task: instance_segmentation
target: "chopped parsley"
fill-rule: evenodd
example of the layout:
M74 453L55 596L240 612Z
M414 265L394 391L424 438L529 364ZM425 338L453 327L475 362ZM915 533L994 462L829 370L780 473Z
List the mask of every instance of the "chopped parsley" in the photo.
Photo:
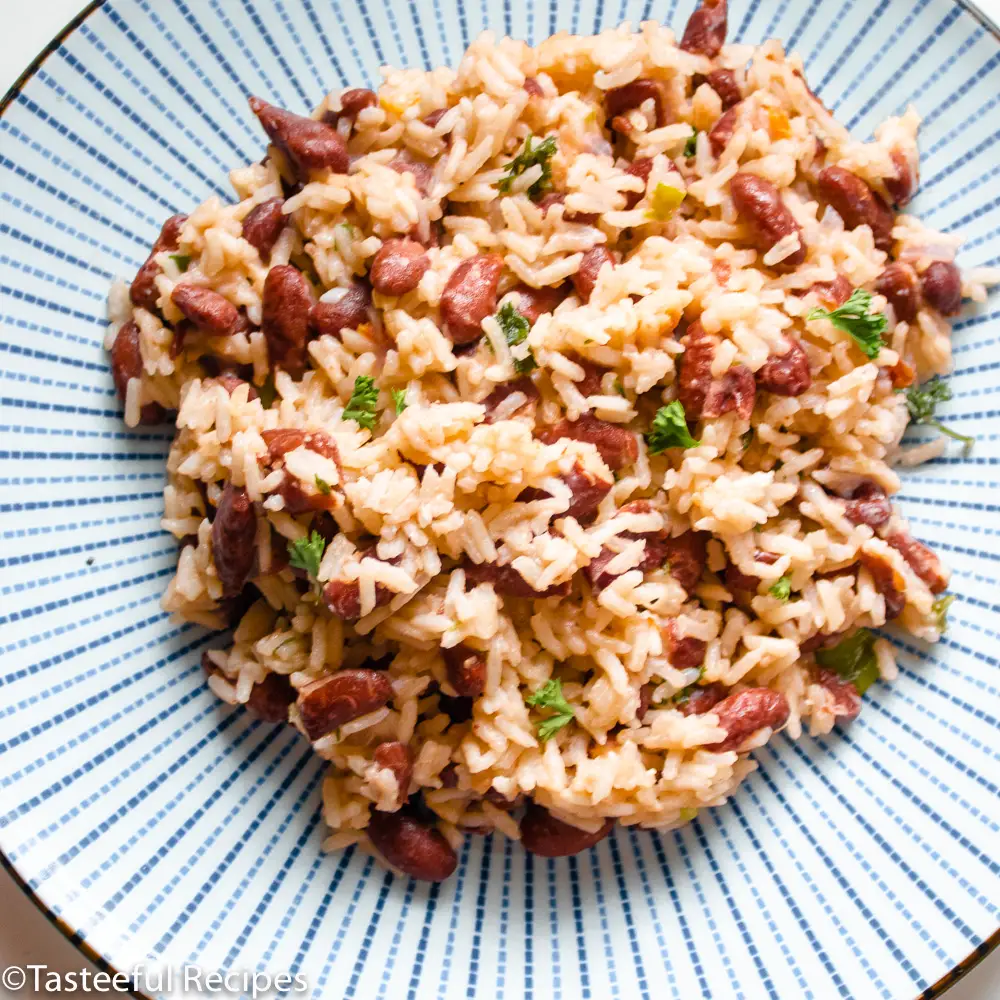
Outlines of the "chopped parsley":
M522 343L527 337L530 330L530 324L528 320L511 302L506 302L497 313L495 317L503 333L508 346L513 347ZM513 358L515 371L519 374L525 374L536 368L537 364L533 355L530 350L525 358Z
M620 380L616 378L614 384L614 388L617 393L624 398L627 398L626 391Z
M862 289L855 289L848 300L841 306L832 311L815 308L808 313L807 320L828 319L837 328L849 334L868 358L873 359L879 355L882 345L882 335L887 325L887 317L882 313L871 314L867 311L871 303L872 297L871 293Z
M399 415L407 408L406 393L406 389L392 389L391 394L396 414Z
M818 650L815 655L817 661L821 666L833 671L844 680L853 684L859 694L863 694L880 676L874 645L877 637L868 629L861 628L832 648Z
M525 702L530 706L548 709L554 714L536 723L537 735L542 742L546 742L561 729L572 721L575 717L573 708L565 699L562 692L562 682L558 679L550 679L539 690L525 697Z
M688 429L684 407L680 400L676 400L665 406L660 408L654 418L652 426L647 436L647 442L651 454L659 454L669 448L676 447L688 448L698 446L700 442L692 437Z
M686 159L696 156L698 131L696 129L686 141L683 153Z
M525 140L524 147L506 166L506 175L497 183L498 191L502 194L509 194L515 179L536 164L541 167L541 175L527 190L527 194L533 201L552 188L551 171L551 160L557 150L556 136L549 136L542 140L535 140L530 133Z
M355 380L354 388L349 401L342 415L343 420L353 419L363 428L370 430L374 428L376 417L376 405L378 400L379 392L371 376L358 376Z
M791 593L791 579L790 575L784 575L777 580L769 589L768 593L773 597L782 601L787 601Z
M315 484L318 491L324 495L330 495L331 491L331 486L317 474L315 477Z
M647 212L647 217L656 221L666 221L670 219L686 197L686 192L677 188L659 181L650 197L650 207Z
M291 542L288 546L289 560L289 565L295 568L305 570L313 579L317 578L320 564L326 545L325 538L314 530L308 538L304 537Z
M941 378L936 378L922 386L914 386L906 390L906 402L911 418L914 423L932 426L944 434L963 443L966 454L970 451L975 441L974 437L960 434L944 425L941 421L935 418L935 411L938 404L952 399L951 388Z
M955 599L955 595L943 595L935 600L932 605L932 611L935 616L937 629L942 635L947 631L948 619L948 612L951 605Z
M188 269L192 259L190 255L180 254L170 254L170 259L175 262L176 265L181 273L185 273Z

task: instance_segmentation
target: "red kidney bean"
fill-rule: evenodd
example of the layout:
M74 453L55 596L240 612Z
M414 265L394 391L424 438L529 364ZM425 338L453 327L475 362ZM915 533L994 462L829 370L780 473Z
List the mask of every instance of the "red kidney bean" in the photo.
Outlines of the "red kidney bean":
M396 778L399 791L396 805L401 805L406 802L409 796L409 787L412 776L413 764L412 754L407 744L399 741L390 741L379 744L374 751L374 761L379 767L391 770Z
M896 585L898 579L890 563L881 556L873 552L861 551L858 557L859 561L869 572L872 577L875 588L884 598L886 616L887 620L891 620L899 616L905 607L906 601L905 595Z
M230 396L240 387L244 385L249 385L248 394L248 401L260 398L254 386L231 371L221 371L218 375L206 382L214 382L223 386L223 387Z
M879 195L861 178L846 169L836 166L829 166L820 171L817 181L821 196L833 207L842 218L847 229L851 230L867 224L873 232L875 246L887 253L892 249L893 212Z
M717 743L708 745L716 752L736 749L745 742L748 737L765 727L777 730L788 720L790 710L786 697L782 693L766 688L752 688L727 697L715 705L712 710L719 717L719 724L728 735Z
M569 289L564 284L556 286L547 286L540 288L534 288L524 285L519 286L516 290L518 297L516 305L518 312L528 320L529 324L533 326L542 315L552 312L569 295Z
M485 793L483 798L496 808L508 812L512 811L523 805L525 798L523 794L517 794L514 799L509 799L492 786Z
M234 333L240 324L240 314L236 307L223 296L217 292L190 284L183 283L175 286L171 296L172 301L187 319L191 321L199 330L214 336L225 336Z
M571 498L569 508L557 517L573 517L581 524L590 523L596 516L599 506L612 487L612 483L593 476L578 463L568 473L559 477L571 491ZM547 491L529 486L516 497L519 502L528 502L552 496Z
M155 259L158 254L164 251L177 249L182 228L187 219L185 215L177 214L166 220L148 258L139 269L130 287L130 297L133 304L152 312L156 310L156 305L159 295L155 280L161 269Z
M340 97L341 111L328 110L323 117L323 121L329 125L336 126L341 119L347 119L353 122L361 111L377 105L378 101L377 95L369 89L363 88L353 88L343 92Z
M442 655L446 665L448 680L460 697L478 698L485 690L486 674L486 663L484 655L463 643L453 647L442 649Z
M846 634L846 630L842 630L834 633L817 633L800 643L800 653L805 654L812 653L821 648L829 648L837 645L841 638Z
M242 237L257 250L262 260L268 259L286 224L287 218L283 211L284 197L275 197L254 207L242 221Z
M893 202L899 207L905 206L911 199L916 190L918 179L911 164L910 158L897 149L891 152L891 158L898 174L894 177L884 179L885 187Z
M253 572L256 559L256 518L253 505L245 489L227 482L217 508L211 531L213 558L218 578L222 585L224 597L232 597L240 593Z
M817 668L815 674L815 682L825 688L833 698L833 704L832 709L834 716L845 721L851 721L858 716L861 710L862 699L854 685L842 679L836 674L831 671L821 668Z
M751 231L753 242L762 253L767 253L782 239L795 232L799 235L800 247L776 266L783 268L798 266L805 261L806 251L800 227L784 203L777 188L770 181L747 172L740 172L735 175L730 184L730 189L736 211Z
M492 424L495 420L494 412L504 400L514 393L519 392L525 395L526 400L522 409L540 398L540 394L529 376L523 376L517 379L498 385L483 402L486 409L486 414L483 423Z
M339 453L335 443L328 435L320 431L312 431L296 428L283 428L262 431L262 438L268 446L270 463L277 465L286 454L300 447L304 447L334 461L339 464Z
M567 352L564 356L582 368L585 374L583 379L574 383L579 392L584 396L596 395L601 393L603 375L609 370L574 352Z
M307 737L312 741L317 740L344 724L385 706L391 700L393 692L391 684L385 673L368 668L343 669L330 676L313 681L299 689L297 703L300 718Z
M706 76L706 82L718 95L722 101L723 110L729 110L742 100L742 94L734 72L728 69L717 69Z
M439 774L440 779L444 788L453 788L457 787L458 783L457 765L453 763L448 763Z
M411 291L415 288L430 265L430 260L421 243L407 239L392 239L384 242L375 255L371 265L369 276L373 289L384 295L399 296Z
M664 544L666 552L665 561L669 566L670 574L689 595L699 583L707 562L707 534L699 531L688 531L676 536L665 539Z
M595 225L599 219L598 213L575 212L564 208L563 217L565 221L578 224ZM548 210L556 204L565 204L566 194L559 192L549 192L536 202L537 207L542 211L543 216L547 215Z
M613 267L616 262L612 253L604 244L598 244L586 252L582 259L578 270L571 278L575 290L579 298L584 302L588 302L596 285L601 268L606 264Z
M503 258L496 254L481 254L465 260L459 264L448 280L441 297L441 313L446 333L456 345L471 344L482 336L482 321L496 310L498 285L503 268Z
M540 599L556 596L567 596L570 590L570 582L556 584L543 591L536 591L513 566L490 563L475 564L468 560L463 564L467 582L471 587L483 583L491 583L496 593L503 596Z
M725 699L728 690L723 684L716 682L710 684L696 687L690 692L687 700L677 706L677 710L684 716L702 715L714 710L716 706Z
M641 78L629 83L605 92L604 104L607 117L613 119L641 106L647 100L653 100L655 112L655 126L660 127L668 123L669 116L662 87L659 81L645 78Z
M535 436L544 443L552 444L563 438L589 443L595 446L608 468L614 471L619 471L635 462L638 456L638 445L636 435L622 426L598 419L586 412L577 421L561 420L556 424L542 429Z
M251 713L265 721L273 723L288 722L288 708L296 699L296 693L287 676L279 674L272 673L266 675L262 681L254 684L245 706Z
M674 668L679 670L688 669L699 666L703 663L707 647L707 641L691 636L679 636L676 620L671 619L663 628L661 633L669 661Z
M644 573L657 568L667 559L667 532L662 529L645 532L623 532L620 537L632 541L641 540L645 542L644 556L638 565L632 568ZM605 568L617 553L606 547L584 568L584 573L594 590L598 592L608 586L619 574L608 573ZM641 499L623 505L620 509L620 513L648 513L655 510L649 500Z
M543 97L544 93L543 89L537 79L531 76L527 76L522 86L523 90L531 97Z
M759 388L777 395L789 397L799 396L810 388L812 380L808 358L800 343L792 338L787 338L790 345L789 350L784 355L770 357L756 374L756 381Z
M520 824L521 838L523 847L534 854L546 857L563 857L577 854L595 845L610 834L614 826L614 819L608 819L597 831L592 833L562 822L537 803L530 803Z
M685 349L678 361L677 382L677 396L681 402L688 420L694 421L700 418L708 391L712 381L711 370L715 349L712 341L705 332L699 321L694 321L688 327L687 332L683 339Z
M856 525L865 524L873 528L878 528L887 522L891 516L892 510L890 501L884 489L872 480L866 480L857 486L852 492L846 503L845 516Z
M702 0L701 4L690 16L680 43L680 48L686 51L714 58L719 52L724 43L727 29L727 0Z
M272 365L283 368L294 377L300 376L308 366L307 344L310 336L309 321L314 302L311 287L302 273L291 264L274 266L268 273L264 284L261 328L267 343Z
M625 171L627 175L639 178L643 185L642 190L625 192L625 210L631 210L645 195L649 177L651 173L653 164L652 158L642 157L634 160Z
M355 280L347 288L343 289L343 294L334 301L321 301L312 307L309 318L310 326L317 336L329 335L339 337L345 329L356 330L363 324L370 321L372 313L372 302L369 287L363 282Z
M374 847L391 865L418 880L438 882L448 878L457 866L457 857L446 839L441 832L412 815L402 812L387 813L373 810L366 831Z
M126 398L129 380L142 378L143 366L140 345L140 334L137 324L132 320L128 320L119 330L110 352L110 362L113 379L119 396L124 403ZM156 404L149 404L141 409L141 423L159 423L163 415L163 409Z
M836 278L831 281L823 282L814 282L809 291L815 292L824 305L831 310L843 305L850 297L852 293L852 286L845 276L838 274Z
M434 171L432 163L418 158L405 149L387 165L398 173L409 173L413 176L416 187L424 196L428 194Z
M273 144L280 149L301 182L308 182L310 171L328 168L335 173L342 174L348 172L349 162L345 142L334 127L329 124L298 115L270 104L257 97L249 97L249 104Z
M349 622L357 621L361 616L361 608L360 585L358 581L333 580L326 584L323 591L323 601L334 616ZM375 608L382 607L390 602L397 594L384 584L375 583Z
M702 413L703 418L714 419L734 410L741 419L749 419L753 411L756 395L756 384L753 373L746 365L738 364L730 367L721 378L713 379L706 395Z
M445 107L443 108L435 109L422 119L423 123L430 128L435 128L440 121L444 116L448 112L449 108Z
M904 532L895 532L884 540L899 552L917 576L928 586L932 593L939 593L947 589L948 577L937 556L931 549Z
M929 265L920 278L923 297L927 304L945 316L956 316L961 310L962 296L960 271L953 262L935 261Z
M897 320L912 323L916 316L921 304L920 288L917 276L913 268L905 262L893 262L886 267L876 280L875 291L885 297L892 306Z
M643 722L652 704L652 698L656 688L657 684L651 682L641 686L639 692L639 702L635 717L640 723Z
M741 112L741 105L738 101L736 104L727 109L713 125L708 134L709 145L714 156L719 159L733 137L738 124Z
M752 597L756 595L761 581L759 577L742 572L734 563L727 561L724 577L726 588L734 595L734 599L737 604L747 604ZM772 566L779 558L775 554L759 549L754 552L754 560Z

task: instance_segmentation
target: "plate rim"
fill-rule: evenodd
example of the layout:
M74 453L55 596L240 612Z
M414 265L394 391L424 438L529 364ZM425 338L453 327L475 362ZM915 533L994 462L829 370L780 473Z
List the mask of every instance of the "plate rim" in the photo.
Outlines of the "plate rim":
M118 969L89 942L79 937L76 929L52 911L35 890L30 887L4 850L0 846L0 864L17 886L51 924L86 958L102 971L114 976L127 974ZM80 25L106 4L109 0L89 0L85 7L56 34L47 43L15 80L0 100L0 119L44 63ZM997 929L967 955L913 1000L937 1000L992 953L1000 948L1000 923ZM950 0L950 2L966 11L1000 44L1000 26L971 0ZM129 988L126 994L139 1000L154 1000L148 994Z

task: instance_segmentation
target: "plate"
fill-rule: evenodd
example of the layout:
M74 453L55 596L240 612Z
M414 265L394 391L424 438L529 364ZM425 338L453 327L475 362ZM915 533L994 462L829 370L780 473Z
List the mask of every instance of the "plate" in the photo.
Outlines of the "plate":
M175 543L158 528L168 435L125 429L101 345L108 283L136 271L165 217L226 189L227 168L260 158L264 143L245 101L252 92L298 111L316 104L328 88L372 83L381 63L425 67L453 63L483 28L536 41L559 29L585 33L648 16L682 27L693 4L578 1L560 4L309 0L117 0L90 5L7 96L0 121L0 358L0 593L2 712L0 847L27 889L75 941L114 970L140 966L137 993L181 991L184 967L299 975L285 995L321 998L588 998L931 998L1000 941L998 613L1000 609L998 315L993 301L957 322L951 421L979 439L972 456L939 458L904 478L903 511L954 567L952 629L937 648L903 642L899 683L871 690L865 714L845 731L795 744L782 740L756 753L759 769L730 801L675 834L621 831L586 854L557 861L533 857L499 838L467 838L455 878L435 886L395 877L358 853L321 854L320 765L298 737L221 706L205 686L198 660L208 634L170 622L157 603L175 563ZM966 234L962 265L995 264L1000 256L1000 149L994 129L1000 84L998 35L972 8L945 0L815 1L735 0L729 39L753 43L775 35L803 54L813 87L859 137L912 100L923 114L923 187L915 209L930 225Z

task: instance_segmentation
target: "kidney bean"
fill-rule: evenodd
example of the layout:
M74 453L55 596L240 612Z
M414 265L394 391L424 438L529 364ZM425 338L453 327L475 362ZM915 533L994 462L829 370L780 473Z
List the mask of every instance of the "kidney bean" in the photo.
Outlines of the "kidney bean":
M687 420L692 421L700 418L708 391L712 381L711 368L714 357L714 344L697 320L689 325L683 341L685 349L678 362L677 383L677 395L683 406Z
M667 556L667 534L664 529L645 532L623 532L621 537L630 541L641 540L645 542L644 555L639 564L632 568L644 573L657 568L663 564ZM602 590L621 574L606 572L606 566L618 554L606 546L584 569L584 573L596 593ZM640 499L626 504L619 511L623 513L647 513L653 510L652 504L647 500Z
M718 95L722 101L723 110L729 110L742 100L742 94L734 72L728 69L717 69L706 76L706 82Z
M727 28L727 0L702 0L701 4L690 16L679 46L686 51L713 58L718 55L725 40Z
M408 173L413 176L416 187L424 196L428 195L434 172L433 164L425 160L419 159L404 149L387 165L399 174Z
M267 343L272 365L283 368L294 377L300 376L308 366L307 344L310 336L309 321L314 302L311 287L302 273L291 264L274 266L268 273L264 284L261 328Z
M577 462L570 472L559 477L571 491L570 507L558 517L573 517L581 524L586 524L593 520L597 513L600 504L614 485L610 482L593 476ZM550 497L549 492L529 486L516 497L521 503Z
M308 183L310 171L328 168L334 173L343 174L348 170L349 160L344 140L332 125L302 116L274 106L257 97L249 97L249 104L273 144L280 149L301 182Z
M503 268L503 258L496 254L481 254L465 260L459 264L448 280L441 297L441 313L446 333L456 345L471 344L482 336L482 321L496 310L498 284Z
M448 878L457 867L458 859L448 842L441 832L405 811L390 813L374 810L372 814L366 831L374 847L391 865L418 880L438 882Z
M503 596L540 599L556 596L567 596L571 586L569 581L551 586L543 591L536 591L513 566L490 563L475 564L467 560L463 565L467 582L471 587L483 583L491 583L496 593Z
M724 577L726 588L733 594L735 603L744 605L748 604L751 598L756 595L761 581L759 577L742 572L734 563L727 561ZM764 550L757 549L754 554L755 561L769 565L773 565L777 560L779 556Z
M641 78L627 84L608 90L604 97L604 104L607 117L613 119L641 106L646 100L653 100L655 125L658 128L668 123L668 113L661 84L658 81L646 78Z
M777 395L791 397L799 396L809 389L812 381L808 357L799 342L792 338L787 338L791 348L783 355L770 357L756 374L757 387Z
M741 106L739 102L726 110L713 125L708 134L709 145L714 156L719 159L733 137L738 124L741 112Z
M335 443L325 432L293 428L281 428L262 431L262 438L268 446L269 459L276 467L280 467L280 460L291 451L303 446L310 450L339 463L339 453Z
M544 97L544 91L539 82L534 76L526 76L521 88L531 97Z
M738 364L730 367L721 378L713 379L706 395L701 417L712 419L722 416L726 413L735 411L740 418L749 419L753 411L756 395L756 384L753 373L746 365Z
M568 296L569 290L564 283L557 286L547 286L540 288L534 288L524 285L519 286L516 290L518 297L516 306L519 313L525 317L532 326L536 323L540 316L551 312Z
M728 690L723 684L716 682L707 685L697 686L690 691L687 700L677 706L677 710L684 716L702 715L714 710L716 706L725 699Z
M597 395L601 393L603 375L609 370L574 352L566 352L565 357L581 367L584 372L584 378L574 384L583 396Z
M420 280L430 265L430 260L421 244L410 239L393 239L385 242L376 253L370 268L369 277L374 290L385 295L400 296L416 288Z
M909 157L899 150L892 150L891 158L897 172L895 177L884 179L885 187L893 202L899 207L905 206L912 198L916 190L918 179Z
M124 403L126 398L129 381L134 378L141 378L143 371L143 363L141 353L139 328L133 320L129 320L121 326L112 347L110 354L110 362L113 379L118 394Z
M532 802L528 805L526 813L520 824L521 838L523 847L534 854L546 857L563 857L577 854L595 845L610 834L614 826L614 819L609 819L595 832L588 832L561 821L540 805Z
M256 518L253 506L245 489L227 482L217 508L211 531L213 558L218 578L222 585L224 597L232 597L240 593L253 571L256 557Z
M391 700L393 692L391 683L384 672L362 667L341 670L330 676L316 679L298 690L297 704L300 718L307 737L313 742L344 724L383 707Z
M524 407L540 399L540 393L529 376L523 376L517 379L498 385L483 402L486 409L484 423L492 424L495 420L494 412L504 400L514 393L519 392L525 395L526 399Z
M339 338L344 330L356 330L362 325L370 321L372 314L372 302L369 287L364 282L355 280L346 288L342 289L343 294L333 301L319 301L312 307L309 318L309 325L317 336L330 335Z
M820 171L817 181L821 196L834 208L844 221L845 227L850 230L867 224L872 231L876 247L888 253L892 247L893 213L879 195L861 178L846 169L836 166L829 166Z
M815 682L826 689L833 699L832 711L834 716L845 721L851 721L860 714L862 701L861 697L853 684L842 679L834 672L821 668L817 668L815 674Z
M655 683L648 683L641 686L639 692L639 702L635 717L640 723L643 722L651 706L653 694L657 686Z
M267 722L280 723L288 721L288 708L296 699L296 693L286 675L270 673L260 682L253 685L246 707L252 714Z
M707 562L707 534L699 531L688 531L676 536L667 538L664 543L666 551L665 562L669 564L670 574L689 595L694 589L700 580Z
M679 636L676 621L670 619L661 632L668 659L673 667L680 670L699 666L703 663L707 647L706 641L693 636Z
M242 225L242 237L257 250L262 261L267 259L285 227L287 218L283 211L284 197L275 197L255 206L244 219Z
M636 435L622 426L598 419L586 412L575 421L561 420L557 424L544 428L536 434L537 438L547 444L552 444L563 438L589 443L595 446L605 464L613 471L618 471L634 463L638 456L638 446Z
M752 688L727 697L715 705L712 710L719 717L719 724L727 733L726 737L714 744L708 744L716 752L735 749L745 742L748 737L765 727L777 730L788 720L790 710L786 697L782 693L766 688Z
M645 157L634 159L625 171L627 175L639 178L643 185L642 190L625 192L625 210L631 210L644 197L653 165L653 158Z
M881 556L873 552L861 551L858 557L859 561L869 572L872 577L875 588L884 598L886 618L891 620L901 615L906 603L906 598L901 589L896 586L897 581L900 582L890 563Z
M892 510L890 501L884 489L872 480L866 480L856 487L846 502L845 517L856 525L865 524L873 528L879 527L887 522L891 516Z
M361 111L377 105L378 101L377 95L369 89L363 88L353 88L343 92L340 97L341 111L328 110L323 117L323 121L335 127L341 119L347 119L353 122Z
M457 787L458 783L457 765L454 763L450 763L442 769L438 776L444 788L453 788Z
M920 278L923 297L927 304L945 316L957 315L961 311L962 295L960 271L953 262L935 261L929 265Z
M357 621L361 616L361 606L360 585L358 581L331 580L325 586L323 592L323 601L334 616L349 622ZM375 608L382 607L390 602L397 594L384 584L375 583Z
M814 282L809 291L814 292L828 309L834 309L842 305L849 299L852 292L852 286L845 276L838 274L836 278L831 281L823 282Z
M446 665L448 680L459 696L474 698L479 697L485 689L486 673L486 663L484 655L463 643L453 647L442 649L442 655Z
M578 270L571 278L575 290L579 298L584 302L588 302L596 285L600 271L605 264L613 267L616 263L612 253L604 244L598 244L586 252L582 259Z
M525 798L523 794L518 793L513 799L509 799L496 789L491 786L482 797L497 809L509 812L520 807L524 802Z
M171 297L172 301L187 319L203 332L215 336L225 336L234 333L240 324L240 314L236 307L218 292L186 283L175 285Z
M914 269L906 262L893 262L886 267L876 280L875 291L885 297L892 306L897 320L912 323L920 307L921 300L919 283Z
M374 761L379 767L391 770L396 778L399 791L396 805L401 805L406 802L409 796L409 787L412 775L413 765L412 753L406 743L398 741L388 741L380 744L374 749Z
M730 189L736 211L751 231L753 242L762 253L768 252L782 239L793 233L799 234L800 246L796 251L781 262L780 267L793 267L805 262L806 250L800 227L784 203L777 188L770 181L747 172L739 172L731 180Z
M934 552L905 532L896 532L886 538L887 543L901 553L904 559L919 578L928 586L932 593L940 593L947 588L949 575Z
M133 304L152 312L156 310L156 305L159 295L155 280L161 269L155 258L161 252L177 249L182 228L187 219L185 215L177 214L166 220L157 239L152 248L149 256L139 269L130 287L130 297Z
M578 224L595 225L599 219L599 213L592 213L576 212L566 209L563 215L565 221ZM565 203L566 194L559 192L550 192L542 197L536 204L542 212L543 216L547 215L548 210L555 205Z
M238 376L235 372L229 371L222 371L216 376L210 380L222 386L230 396L240 387L244 385L249 385L247 397L248 401L260 398L254 386Z

